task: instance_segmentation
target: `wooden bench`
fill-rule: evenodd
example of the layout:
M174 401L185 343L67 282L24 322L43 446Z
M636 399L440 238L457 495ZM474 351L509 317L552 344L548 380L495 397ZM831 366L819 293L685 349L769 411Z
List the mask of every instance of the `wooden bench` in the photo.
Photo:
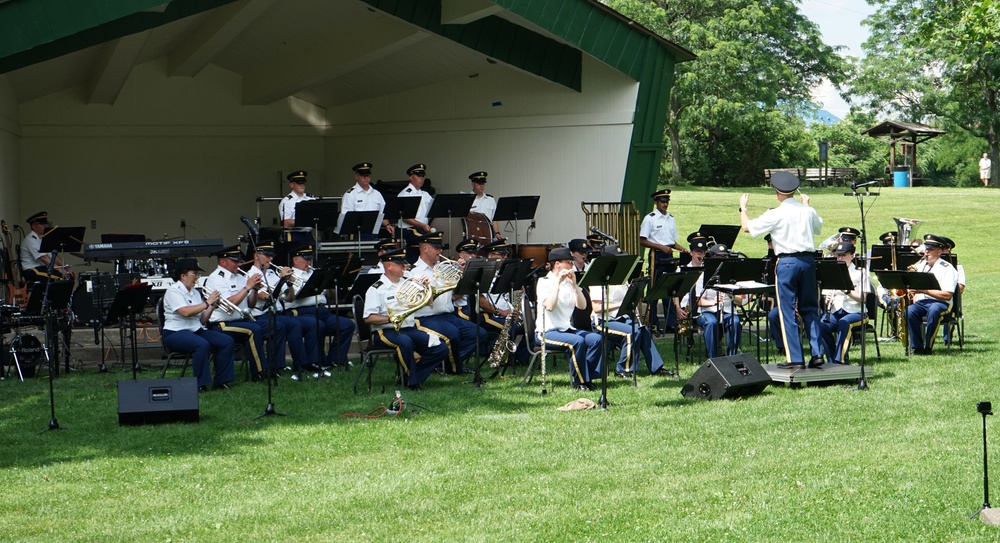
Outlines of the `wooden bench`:
M776 168L764 170L765 179L769 184L772 174L778 172L786 172L794 174L804 183L809 183L810 186L824 186L847 185L856 179L857 172L856 168Z

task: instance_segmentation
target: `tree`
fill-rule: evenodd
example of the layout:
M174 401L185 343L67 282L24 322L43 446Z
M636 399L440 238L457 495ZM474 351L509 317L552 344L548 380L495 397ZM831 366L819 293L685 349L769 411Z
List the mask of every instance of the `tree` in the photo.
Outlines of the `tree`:
M943 119L983 140L994 163L1000 158L1000 4L993 0L873 0L880 7L866 22L871 28L871 36L864 45L867 55L852 80L852 101L871 111L901 115L906 120L921 122L936 118ZM990 184L995 186L999 173L994 167Z
M608 5L667 38L693 51L699 59L678 65L671 94L665 137L669 145L670 177L674 180L692 177L713 184L750 184L747 173L753 171L761 176L763 168L784 165L780 161L785 151L769 138L781 134L788 138L787 129L802 124L796 117L808 107L809 91L825 77L838 84L844 80L843 65L835 50L822 42L817 26L800 13L795 2L788 0L605 0Z

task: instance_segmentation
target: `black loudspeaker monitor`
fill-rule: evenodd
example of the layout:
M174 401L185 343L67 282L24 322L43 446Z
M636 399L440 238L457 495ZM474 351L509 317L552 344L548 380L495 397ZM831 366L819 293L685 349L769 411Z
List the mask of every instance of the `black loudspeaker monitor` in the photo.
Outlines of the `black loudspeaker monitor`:
M196 377L175 378L135 380L122 380L118 382L119 402L118 412L120 425L130 425L153 424L167 422L199 422L199 403Z
M685 398L710 399L745 397L760 393L771 383L771 379L756 358L746 352L732 356L711 358L704 363L681 388L681 393Z

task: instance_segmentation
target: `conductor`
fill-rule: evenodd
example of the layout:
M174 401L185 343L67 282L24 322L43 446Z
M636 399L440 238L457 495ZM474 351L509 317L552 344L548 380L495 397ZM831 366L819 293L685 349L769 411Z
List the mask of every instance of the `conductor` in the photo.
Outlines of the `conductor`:
M770 209L758 218L751 220L746 212L750 195L745 193L740 197L739 210L742 229L755 238L769 233L777 258L775 270L780 329L785 347L786 362L777 366L784 369L802 368L806 365L798 322L796 315L796 308L807 331L812 356L807 367L814 368L823 366L821 335L816 275L814 236L821 232L822 220L814 209L809 206L809 197L801 193L801 202L796 201L793 196L799 187L800 181L796 175L786 172L775 172L769 181L779 203L778 207Z

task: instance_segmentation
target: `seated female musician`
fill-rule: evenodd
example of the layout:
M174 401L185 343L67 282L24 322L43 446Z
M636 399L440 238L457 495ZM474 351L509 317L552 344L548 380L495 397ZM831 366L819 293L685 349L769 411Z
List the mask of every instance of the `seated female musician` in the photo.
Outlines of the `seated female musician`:
M390 319L390 310L395 314L400 314L406 310L397 299L397 292L403 281L403 275L408 265L403 248L385 252L379 256L385 270L380 279L369 288L366 294L363 315L364 321L373 327L372 345L378 348L392 348L396 350L398 359L403 371L404 384L410 389L419 390L429 376L443 361L447 355L448 349L436 335L427 333L416 328L413 314L407 316L395 329ZM430 280L422 279L425 289ZM418 362L413 353L421 354Z
M618 310L621 306L629 285L610 285L608 289L608 319L607 323L608 333L606 340L621 348L621 353L615 373L618 377L630 378L635 370L634 366L640 353L644 358L651 375L672 376L674 372L664 368L663 360L653 341L652 335L647 327L635 324L633 333L633 320L627 315L618 315ZM603 316L604 307L603 300L603 289L599 286L591 286L589 290L593 308L594 329L600 331L604 329ZM617 248L605 247L602 251L602 256L620 256L626 254Z
M548 256L550 270L547 275L538 279L536 289L538 308L536 319L536 332L546 348L566 349L569 354L572 385L580 390L593 390L592 379L600 376L602 360L601 343L601 334L576 329L572 326L571 319L573 310L586 308L586 299L582 290L577 284L574 269L574 260L568 248L561 247L551 250Z
M176 282L167 289L163 297L164 320L162 344L172 351L191 354L193 370L199 384L199 391L207 391L209 387L225 389L235 379L233 357L235 340L221 332L208 330L205 326L220 298L220 294L216 290L206 300L194 287L202 270L194 258L179 258L176 263L172 277ZM209 357L215 352L215 374L213 379L209 372Z
M833 363L844 363L852 329L860 325L863 319L863 301L861 297L862 285L865 292L870 292L871 288L865 278L866 272L854 265L855 249L853 243L841 241L831 250L839 262L844 262L847 267L853 286L851 291L828 289L822 290L823 313L820 323L822 342L826 351L827 361Z

